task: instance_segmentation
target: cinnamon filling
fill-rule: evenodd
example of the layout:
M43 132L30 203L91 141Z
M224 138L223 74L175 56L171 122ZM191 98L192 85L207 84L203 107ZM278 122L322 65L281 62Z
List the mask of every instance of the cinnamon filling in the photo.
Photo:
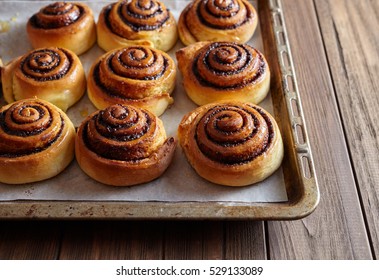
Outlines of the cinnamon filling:
M133 90L129 90L129 87L134 87L126 80L131 79L131 80L152 81L160 79L166 72L169 66L169 62L167 58L162 55L159 60L162 61L157 63L159 54L153 52L152 57L146 57L146 59L151 61L148 64L140 63L145 58L141 58L139 62L137 57L130 57L132 54L128 54L128 60L122 60L123 53L117 57L113 54L98 63L94 66L93 77L96 84L103 92L110 96L125 100L134 99L134 98L128 96L128 92L133 92ZM139 47L131 47L134 48L139 49ZM139 66L132 65L134 64Z
M80 5L76 5L71 3L57 2L42 8L41 11L33 15L29 20L32 26L36 28L45 29L54 29L63 27L68 26L76 22L82 18L86 13L85 9Z
M266 71L267 66L263 58L262 54L254 49L252 49L256 55L254 58L251 51L244 45L239 45L232 43L214 43L200 50L198 54L195 58L192 64L192 71L199 83L204 86L225 90L230 90L244 87L250 84L256 83Z
M94 116L84 125L82 134L83 140L87 147L92 151L102 157L108 159L126 161L138 161L147 157L147 149L154 133L153 121L151 117L148 113L142 111L134 112L133 110L121 105L114 105L113 108L108 108L100 112ZM113 114L109 112L109 110L123 111L125 112ZM138 143L132 142L137 139L141 139Z
M237 4L233 1L229 1L226 5L224 4L213 6L218 3L212 3L215 2L210 0L206 2L202 1L197 6L196 13L199 19L202 24L211 28L224 30L228 30L235 29L245 24L253 18L253 14L249 7L244 5L243 9L246 10L246 15L241 17L236 16L240 13L242 8ZM211 20L206 18L206 17L214 18ZM235 20L230 20L235 16Z
M22 73L28 78L38 81L42 82L47 81L58 80L64 77L70 70L73 63L73 59L72 55L59 47L56 52L54 49L48 49L38 50L33 52L29 54L21 61L20 66Z
M25 156L38 153L43 151L47 149L57 141L60 137L63 131L65 124L65 122L62 116L60 116L61 119L58 133L55 136L55 137L48 142L42 147L25 149L21 149L20 148L18 152L12 152L0 151L0 157L13 158ZM12 135L20 137L27 137L36 135L40 134L44 134L43 133L45 129L44 128L40 128L33 131L25 131L23 132L19 131L15 133L13 132L7 131L6 125L3 124L3 114L1 114L0 117L1 125L2 129L6 132L9 132L10 135Z
M149 1L145 3L138 1L133 1L129 3L125 1L111 4L104 8L104 18L106 25L111 32L123 38L127 38L127 32L123 26L123 24L131 28L134 32L145 31L152 31L161 28L170 18L170 14L168 9L162 7L160 3L153 1ZM117 9L115 15L113 15L113 9ZM118 18L113 18L116 14Z
M123 22L135 31L137 32L142 31L150 31L155 30L161 27L170 17L169 10L163 10L160 5L153 13L149 14L144 14L135 13L139 11L132 11L129 4L126 8L126 10L128 17L126 19L122 13L122 6L120 5L118 13ZM150 5L150 8L143 7L141 10L149 10L155 5ZM143 20L154 19L148 23ZM141 8L140 6L137 7Z
M237 165L249 163L266 152L271 145L274 137L274 127L269 117L259 108L252 106L250 107L258 112L263 119L263 123L258 119L250 109L237 106L228 107L211 108L196 125L195 140L201 152L210 159L217 162L228 165ZM267 129L262 128L262 126L267 127Z
M8 134L21 137L25 137L37 135L42 133L45 129L47 127L51 125L52 119L53 118L49 117L49 121L44 124L40 127L34 127L33 123L31 123L30 128L30 130L24 130L12 129L8 127L4 112L0 114L0 125L3 131ZM44 117L45 113L45 111L40 108L36 106L31 107L38 111L39 115L38 119L34 120L34 122L38 122L38 120ZM12 122L21 124L20 123L12 114L11 119Z

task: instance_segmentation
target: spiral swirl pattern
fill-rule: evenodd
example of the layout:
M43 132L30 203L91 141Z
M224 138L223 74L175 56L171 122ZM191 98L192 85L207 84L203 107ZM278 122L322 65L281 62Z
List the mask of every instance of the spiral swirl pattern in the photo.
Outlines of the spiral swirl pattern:
M83 138L88 148L99 155L104 158L117 160L130 161L137 161L146 158L150 155L150 151L154 148L158 131L157 123L153 114L148 111L130 106L117 105L113 105L93 115L85 125L83 131Z
M178 24L179 37L183 43L188 46L196 42L209 41L216 42L224 41L240 43L246 43L253 35L257 26L258 20L258 15L253 5L247 0L194 0L188 4L179 17Z
M272 121L261 109L252 105L232 105L221 105L210 108L199 120L194 131L194 137L199 148L205 156L214 161L229 165L239 164L243 164L251 161L266 151L270 146L275 133L274 132Z
M109 94L126 99L134 99L140 95L144 95L143 89L138 89L136 93L135 85L129 80L152 81L157 81L169 72L173 67L173 63L166 53L160 52L151 48L139 46L135 46L127 48L121 49L108 53L95 67L94 72L96 84Z
M200 20L203 24L212 28L219 29L234 29L240 26L246 22L254 16L254 15L249 6L241 0L208 0L206 1L198 1L196 11L198 16Z
M240 88L259 81L260 77L267 71L267 64L262 55L259 51L245 44L240 44L224 42L216 42L205 46L199 50L193 62L192 69L195 76L202 85L216 87L214 88L231 89Z
M63 77L69 72L73 60L72 55L68 52L60 48L48 48L46 49L39 49L31 52L23 58L20 64L22 73L29 78L33 79L37 81L48 81L61 79Z
M161 27L170 17L170 13L163 4L155 0L133 0L129 1L122 1L112 4L107 7L105 16L108 27L116 34L124 38L129 38L129 31L125 26L127 26L136 32L143 31L155 30Z
M37 13L31 17L31 21L32 25L38 28L49 29L53 29L62 27L67 26L79 20L83 16L86 11L81 5L76 3L60 2L55 2L43 8Z
M64 119L59 112L50 105L44 102L38 101L20 101L15 103L5 110L0 112L0 157L17 157L36 153L45 150L55 142L60 136L65 125Z

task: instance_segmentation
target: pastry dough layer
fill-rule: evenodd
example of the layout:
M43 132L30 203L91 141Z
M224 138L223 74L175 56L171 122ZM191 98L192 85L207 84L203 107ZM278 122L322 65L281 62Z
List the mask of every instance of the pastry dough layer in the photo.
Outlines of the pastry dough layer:
M178 38L177 29L177 25L173 15L160 1L154 0L135 0L127 1L125 0L114 3L108 5L103 8L99 16L97 27L98 45L106 51L123 47L138 45L153 47L166 52L174 46Z
M188 4L181 14L178 23L178 30L180 38L184 45L189 45L199 41L226 41L240 43L246 43L253 35L257 26L258 18L257 13L253 6L246 0L195 0Z
M30 18L27 23L27 33L33 48L60 47L69 49L78 55L82 54L91 48L96 41L96 27L92 11L85 3L55 2L44 7Z
M18 184L34 182L44 180L52 177L58 174L64 170L72 160L74 156L74 149L75 129L72 123L65 113L51 103L40 99L33 98L19 101L5 106L0 109L0 182L11 184Z
M196 104L201 105L224 100L232 100L251 103L258 104L267 96L270 86L270 70L264 55L256 49L246 44L240 44L228 42L198 42L182 49L176 52L176 56L178 63L178 67L182 74L183 78L183 85L187 94Z
M90 70L88 78L88 95L93 104L99 109L103 109L113 104L126 104L146 109L154 113L159 117L173 101L171 94L175 87L176 69L174 62L170 56L163 52L149 47L139 46L132 46L125 48L117 49L109 52L99 58L93 65Z
M68 49L51 47L33 50L23 56L17 58L12 61L1 69L1 76L4 99L9 103L19 100L36 97L43 99L52 103L64 111L77 102L84 94L86 87L86 79L83 67L77 55Z
M76 141L76 158L80 166L85 173L94 179L105 184L117 186L131 186L151 181L159 177L168 167L172 159L176 145L176 142L173 137L167 138L162 121L151 112L131 106L118 105L114 105L102 110L98 111L88 117L81 125L78 130Z
M229 101L209 104L197 108L183 117L178 129L179 142L189 162L198 174L205 179L213 183L230 186L245 186L262 181L279 168L283 158L283 145L281 135L276 122L272 116L262 108L250 103Z

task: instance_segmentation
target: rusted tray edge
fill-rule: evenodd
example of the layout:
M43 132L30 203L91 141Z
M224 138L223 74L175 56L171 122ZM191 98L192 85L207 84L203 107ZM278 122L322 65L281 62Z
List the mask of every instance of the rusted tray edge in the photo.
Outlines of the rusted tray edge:
M311 150L298 88L289 42L282 9L281 0L259 0L259 9L265 9L264 13L269 14L269 19L265 19L265 24L270 24L274 44L273 49L276 53L275 59L279 65L280 73L281 90L284 95L285 105L291 127L289 144L296 159L294 168L298 173L299 177L296 186L287 186L287 190L293 188L297 190L297 195L289 197L289 201L281 203L192 202L126 202L94 201L19 201L0 202L0 219L28 219L32 218L41 219L226 219L273 220L289 220L302 218L313 212L319 201L319 189Z
M18 201L16 208L11 202L0 203L0 213L2 219L79 219L111 219L120 220L143 219L152 220L156 219L205 220L217 220L221 219L240 220L252 219L257 220L291 220L295 218L301 218L309 214L309 207L303 207L299 204L293 205L286 203L257 203L251 204L247 203L203 202L175 202L170 203L156 202L104 202L82 201Z
M304 116L301 99L298 88L298 84L287 30L281 0L268 0L273 34L273 39L275 43L277 63L279 63L281 83L281 89L284 96L285 103L290 125L292 150L296 153L296 163L299 174L299 184L302 192L300 196L290 199L288 208L282 214L293 219L300 218L308 215L314 211L320 201L320 196L318 184L311 147L309 141L308 132ZM262 7L264 1L267 5L267 1L263 0L259 2Z

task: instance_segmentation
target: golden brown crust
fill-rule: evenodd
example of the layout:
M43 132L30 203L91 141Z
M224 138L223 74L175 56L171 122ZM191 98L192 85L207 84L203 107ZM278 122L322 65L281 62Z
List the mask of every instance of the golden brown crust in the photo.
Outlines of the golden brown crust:
M155 115L148 111L131 106L114 105L102 110L96 112L88 117L81 125L78 130L76 141L76 158L80 166L86 174L98 181L105 184L117 186L129 186L143 183L151 181L159 177L168 167L172 159L176 145L176 141L171 137L167 139L163 124Z
M106 5L100 13L97 25L98 45L106 51L123 47L138 45L153 47L160 50L167 51L174 46L178 38L176 22L172 13L166 8L164 4L157 0L138 0L124 1L126 0Z
M60 2L55 2L44 7L30 18L27 23L27 33L33 48L62 47L70 50L79 55L91 48L96 41L96 27L92 11L86 4L82 3Z
M126 104L135 106L146 109L154 113L158 116L162 114L168 106L174 102L170 95L175 88L176 68L174 62L170 56L163 52L149 47L139 46L131 47L113 50L100 57L91 67L88 78L88 95L93 104L99 109L103 109L113 104Z
M263 180L272 174L280 166L283 156L283 144L279 129L273 117L263 109L251 103L231 102L214 103L201 106L184 116L179 126L178 131L179 142L189 162L199 175L207 180L218 184L230 186L246 186Z
M178 26L179 36L184 45L189 45L199 41L226 41L240 43L246 43L253 35L257 25L258 17L255 9L247 0L195 0L188 4L179 17Z
M31 51L23 56L15 59L2 68L2 83L4 99L9 103L19 100L36 97L49 101L64 111L78 101L84 93L86 88L86 80L83 67L77 55L68 49L60 48L45 48Z
M196 104L200 105L225 100L233 100L257 104L263 100L267 95L270 87L270 69L264 56L256 49L246 44L240 44L228 42L198 42L182 49L176 52L176 56L178 63L178 67L182 74L183 78L183 85L187 94Z
M0 109L0 182L11 184L19 184L39 181L50 178L58 174L65 169L72 160L74 156L74 148L75 130L73 124L63 111L50 103L39 99L34 98L19 101L5 106Z

